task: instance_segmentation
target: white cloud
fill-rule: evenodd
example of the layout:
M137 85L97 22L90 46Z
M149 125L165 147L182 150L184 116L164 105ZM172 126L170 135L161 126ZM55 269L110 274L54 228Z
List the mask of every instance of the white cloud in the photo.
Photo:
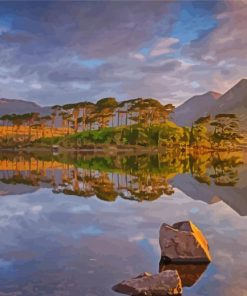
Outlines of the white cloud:
M180 41L176 38L163 38L159 40L151 51L150 54L150 56L154 57L162 55L173 52L174 50L170 47L178 43Z
M31 86L31 88L36 89L41 89L42 87L43 86L39 83L32 83Z
M196 81L192 81L191 84L191 86L195 89L200 87L200 84Z
M143 61L145 60L145 56L143 54L139 53L132 53L131 52L130 57L138 60Z

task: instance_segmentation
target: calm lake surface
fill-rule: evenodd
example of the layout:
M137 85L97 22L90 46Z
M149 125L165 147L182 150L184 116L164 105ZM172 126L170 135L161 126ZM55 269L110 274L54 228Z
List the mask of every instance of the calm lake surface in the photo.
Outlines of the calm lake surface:
M201 229L208 240L213 259L212 263L205 268L189 266L181 269L182 276L190 278L188 287L184 287L184 296L247 296L247 174L246 155L239 152L197 156L175 155L171 153L142 155L121 155L109 156L86 154L52 155L48 153L35 153L29 154L0 152L0 295L18 295L98 296L121 295L112 291L111 287L118 282L146 271L153 273L159 272L160 251L159 244L159 228L163 222L171 224L176 222L189 219Z

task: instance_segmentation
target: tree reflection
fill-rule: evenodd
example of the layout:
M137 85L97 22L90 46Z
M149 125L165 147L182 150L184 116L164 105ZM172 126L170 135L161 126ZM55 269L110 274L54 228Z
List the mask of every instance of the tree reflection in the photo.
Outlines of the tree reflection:
M243 159L241 153L209 154L197 155L175 154L171 152L155 154L100 156L94 156L83 154L65 155L55 156L47 154L40 155L0 153L0 181L9 184L23 184L33 186L43 186L52 188L54 193L63 193L69 195L81 196L86 198L94 196L102 200L111 202L116 200L118 196L124 199L139 201L152 201L164 196L169 196L173 194L174 190L171 184L171 180L178 174L190 173L198 182L207 184L209 185L213 183L218 186L234 186L238 181L238 169L243 163Z
M189 155L190 169L190 173L197 181L201 183L205 183L209 185L213 182L218 186L233 186L237 184L238 180L238 171L240 166L245 163L243 161L243 155L239 152L234 153L217 153L201 155L200 157Z
M243 161L236 156L231 156L233 157L221 158L223 157L214 158L212 162L213 173L209 176L214 179L214 183L219 186L232 186L236 185L239 179L238 176L238 168L242 163L243 165Z

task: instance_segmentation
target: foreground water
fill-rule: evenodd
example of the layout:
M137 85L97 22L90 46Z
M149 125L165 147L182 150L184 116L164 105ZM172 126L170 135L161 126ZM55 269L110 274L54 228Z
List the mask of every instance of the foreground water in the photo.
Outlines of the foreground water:
M100 296L117 295L110 289L115 283L146 271L155 273L159 271L160 250L158 241L159 237L159 229L162 223L171 223L189 219L199 226L208 240L213 259L212 263L204 270L192 270L200 278L190 287L185 287L183 295L190 296L216 295L243 296L247 295L246 270L247 246L247 168L245 164L245 155L209 155L197 157L166 155L117 156L111 157L93 156L84 156L17 155L0 153L0 295L67 295Z

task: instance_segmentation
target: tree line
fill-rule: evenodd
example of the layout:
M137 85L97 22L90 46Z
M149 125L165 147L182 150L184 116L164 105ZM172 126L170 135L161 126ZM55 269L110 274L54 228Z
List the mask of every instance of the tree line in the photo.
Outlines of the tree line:
M1 182L8 184L23 184L31 186L41 186L44 182L44 178L53 188L56 193L61 193L86 197L96 196L101 199L107 201L113 201L119 196L126 199L139 201L146 200L154 200L163 195L171 195L175 192L170 181L175 176L182 173L184 174L188 173L199 182L210 185L214 184L218 186L235 186L239 180L238 171L243 162L241 154L235 153L234 154L224 153L205 154L200 156L186 155L179 153L167 152L163 154L119 155L108 157L84 155L78 154L75 156L66 155L56 158L49 156L36 157L12 155L0 156L0 170L2 163L5 169L7 161L9 169L1 175ZM60 169L61 174L55 174Z
M194 122L193 123L190 130L189 142L189 146L208 145L211 147L219 147L222 145L232 147L239 143L244 138L240 132L240 128L239 119L236 114L232 114L228 113L229 114L218 114L213 117L210 115L203 117L201 117Z
M15 126L16 135L22 125L28 126L29 134L31 136L31 128L44 130L47 126L54 130L56 120L61 119L59 123L63 129L65 129L68 134L72 131L75 133L81 131L100 129L112 126L119 126L135 124L140 124L147 126L154 124L164 123L169 115L175 109L172 104L163 105L158 101L152 98L146 99L139 98L127 101L119 102L114 98L109 97L101 99L95 103L85 101L77 103L61 105L56 105L51 108L52 111L50 115L42 116L38 113L16 114L7 114L0 117L0 119L4 126Z
M231 147L236 145L243 138L240 132L239 125L239 120L235 114L219 114L214 117L208 116L202 117L193 122L191 127L181 127L171 123L172 117L172 113L175 108L172 104L163 105L157 100L150 98L146 99L140 98L118 102L114 97L107 97L99 100L95 103L85 101L71 104L59 105L52 106L50 115L41 116L39 113L13 114L8 114L0 117L3 125L8 126L12 129L12 135L19 136L20 127L25 126L27 127L28 142L35 138L45 137L45 131L48 127L53 137L55 131L59 125L63 135L75 134L77 138L67 138L71 145L75 145L74 139L78 140L82 144L124 144L148 146L164 146L194 147L218 148L223 145ZM105 129L108 127L113 127L113 129ZM35 130L37 133L35 137Z

